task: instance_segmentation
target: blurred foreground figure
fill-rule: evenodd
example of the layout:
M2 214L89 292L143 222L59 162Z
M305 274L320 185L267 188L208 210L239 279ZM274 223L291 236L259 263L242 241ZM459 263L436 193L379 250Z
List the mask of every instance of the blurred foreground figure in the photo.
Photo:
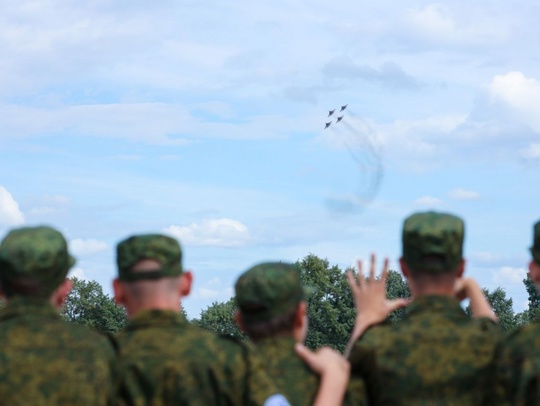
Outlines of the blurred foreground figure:
M239 309L236 315L237 324L256 345L257 353L263 362L265 369L278 387L294 406L312 405L316 397L319 381L319 375L310 369L295 353L295 344L304 342L308 328L306 293L301 281L300 271L295 265L278 262L269 262L254 266L240 276L235 285L236 301ZM365 402L363 380L353 380L354 392L347 394L345 404L359 405ZM343 396L336 392L334 399L341 404ZM353 393L357 397L351 398Z
M66 242L61 233L48 227L14 229L5 237L0 246L0 285L7 304L0 312L0 404L7 405L101 405L113 404L116 360L112 343L104 336L79 325L68 323L61 319L59 312L71 288L72 282L65 276L76 261L68 254Z
M385 295L385 285L388 263L386 259L382 277L375 280L375 259L372 255L369 279L365 280L361 272L357 280L349 273L349 282L353 291L358 314L351 341L350 359L353 370L356 363L368 354L374 355L377 369L372 372L379 376L384 404L403 405L427 404L448 405L478 405L491 403L490 394L493 390L494 374L493 358L500 333L496 323L497 319L479 286L471 279L463 279L464 263L462 252L464 233L464 223L460 218L448 214L428 212L414 214L406 219L403 226L401 269L408 282L412 297L406 316L402 321L394 324L382 323L391 311L408 303L402 300L388 301ZM469 297L474 319L470 319L462 309L459 301Z
M501 402L513 405L540 405L540 321L536 321L512 333L504 340L497 356L498 366L497 370L499 379L498 392ZM533 244L530 249L532 256L529 266L529 276L540 293L540 221L533 226Z
M156 234L133 236L119 243L117 247L118 278L114 282L115 300L126 307L129 322L118 338L120 346L122 372L120 396L122 403L133 405L268 405L289 405L287 401L276 389L250 346L233 338L216 336L187 322L181 314L181 297L189 295L193 275L183 270L181 249L176 239ZM327 364L339 366L333 370L336 376L320 394L328 396L335 388L344 387L349 373L347 363L332 362L330 354L315 354L299 349L314 367L322 371L328 370ZM319 405L339 404L326 402ZM323 402L329 398L322 396Z

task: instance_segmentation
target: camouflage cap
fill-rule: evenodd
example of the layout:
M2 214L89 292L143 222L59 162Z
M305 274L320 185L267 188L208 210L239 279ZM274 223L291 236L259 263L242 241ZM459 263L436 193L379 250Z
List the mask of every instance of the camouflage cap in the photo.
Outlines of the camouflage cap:
M539 221L534 225L533 232L533 244L530 249L531 253L533 257L534 261L540 264L540 221Z
M406 219L403 226L402 242L403 246L403 257L406 263L415 271L434 273L439 273L454 270L458 265L463 256L464 222L459 218L451 214L432 212L427 212L423 213L415 213ZM443 260L438 265L432 263L426 264L424 260L427 256L435 255Z
M139 280L158 279L164 277L172 277L180 275L183 272L181 263L182 259L182 253L180 245L176 239L163 235L158 234L134 235L117 244L117 256L118 278L123 281L130 282ZM157 260L161 265L160 269L148 271L133 271L133 267L140 261L146 259Z
M252 322L267 321L293 310L305 297L305 291L302 285L299 268L292 264L277 262L266 262L252 267L240 276L235 285L236 301L245 322Z
M68 252L66 240L60 232L50 227L45 226L27 227L11 230L0 244L0 281L11 281L19 279L27 279L39 282L45 293L50 294L56 289L65 278L70 268L75 264L75 260Z

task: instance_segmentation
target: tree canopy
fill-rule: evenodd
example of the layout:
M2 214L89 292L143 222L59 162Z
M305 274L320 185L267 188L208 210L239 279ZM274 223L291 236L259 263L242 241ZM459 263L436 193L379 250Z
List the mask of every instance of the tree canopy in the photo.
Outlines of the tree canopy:
M68 321L92 327L107 333L114 333L121 329L126 323L126 313L123 307L117 305L114 300L104 293L100 284L95 281L89 281L73 278L73 287L67 298L61 315Z

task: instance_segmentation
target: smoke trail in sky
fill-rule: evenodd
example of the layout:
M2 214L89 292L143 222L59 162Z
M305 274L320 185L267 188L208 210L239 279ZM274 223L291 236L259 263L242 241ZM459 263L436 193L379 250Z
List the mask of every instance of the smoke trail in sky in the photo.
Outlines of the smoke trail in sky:
M333 124L330 128L333 138L338 140L346 150L358 169L358 180L356 184L356 190L350 192L350 195L328 198L326 202L329 209L334 212L341 213L353 212L364 209L367 205L373 201L379 189L384 173L384 167L380 149L378 142L376 133L368 123L349 109L347 115L341 122Z

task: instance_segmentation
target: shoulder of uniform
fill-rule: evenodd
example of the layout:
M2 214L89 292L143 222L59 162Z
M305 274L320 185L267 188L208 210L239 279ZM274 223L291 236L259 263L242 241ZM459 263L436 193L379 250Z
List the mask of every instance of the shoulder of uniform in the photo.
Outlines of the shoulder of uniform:
M217 338L231 344L240 346L241 347L245 347L251 350L252 349L254 348L253 344L246 339L244 339L239 337L223 334L219 334L215 336L217 337Z

